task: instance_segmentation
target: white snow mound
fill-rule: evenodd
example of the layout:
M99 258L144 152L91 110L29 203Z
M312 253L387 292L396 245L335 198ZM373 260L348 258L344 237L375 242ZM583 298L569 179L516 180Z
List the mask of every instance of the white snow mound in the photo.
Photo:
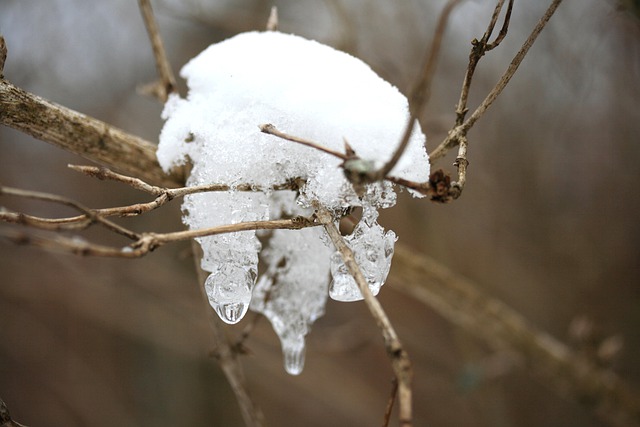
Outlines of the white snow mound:
M192 229L246 221L272 219L287 215L309 215L311 202L316 201L331 209L363 205L365 214L355 233L346 240L360 258L373 291L377 292L385 278L390 265L395 234L383 230L376 222L378 208L395 204L393 186L387 182L368 185L364 196L359 198L339 167L341 160L320 151L262 133L258 126L269 122L288 134L312 140L324 146L344 153L344 139L352 146L358 156L381 166L392 154L400 139L409 117L407 100L397 89L379 77L362 61L325 45L296 36L275 32L248 32L210 46L186 65L181 72L190 87L187 99L172 95L163 112L166 123L161 133L157 156L165 172L190 160L193 166L187 185L215 183L231 185L250 184L265 191L244 192L238 191L199 194L187 197L183 205L185 223ZM330 271L335 274L330 293L333 299L349 301L361 298L358 288L325 242L321 227L299 231L276 230L263 240L266 247L262 258L268 267L254 293L261 243L254 232L241 232L198 239L204 250L202 265L211 274L205 285L210 302L223 320L229 323L237 323L249 307L268 316L282 341L287 371L296 375L301 371L304 360L304 338L311 323L321 315L329 288L327 280ZM423 183L429 177L429 161L424 147L425 138L417 125L407 148L391 175ZM273 192L266 190L294 178L304 178L307 183L297 196L291 191Z

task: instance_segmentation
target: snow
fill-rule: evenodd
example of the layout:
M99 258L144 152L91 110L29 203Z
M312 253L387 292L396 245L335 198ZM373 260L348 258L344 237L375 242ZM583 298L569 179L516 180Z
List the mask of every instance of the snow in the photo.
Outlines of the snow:
M248 32L210 46L186 65L181 72L190 87L187 99L172 95L162 112L166 122L160 136L158 159L165 172L188 161L193 165L187 185L218 183L231 185L232 191L196 194L186 197L183 206L185 223L192 229L248 221L273 219L294 215L312 215L311 205L316 202L335 211L352 206L363 206L363 218L347 241L369 280L372 293L378 292L388 273L396 237L377 224L377 209L394 206L396 197L392 184L384 182L367 185L365 193L358 197L339 166L342 160L322 152L260 132L258 125L271 123L283 132L310 140L343 153L345 139L363 160L379 167L392 155L409 118L406 98L394 87L380 78L361 60L314 41L277 32ZM323 314L328 292L336 300L352 301L363 298L334 249L323 236L323 230L319 227L300 230L277 230L270 233L246 231L197 239L203 248L202 268L211 273L205 284L210 303L225 323L238 323L249 309L263 313L271 322L282 343L286 370L294 375L300 373L304 363L304 339L314 321ZM390 174L423 183L429 177L429 165L424 146L425 138L417 125L407 149ZM273 191L268 188L300 177L307 182L299 191ZM252 184L258 191L248 192L232 190L238 184ZM259 255L267 267L258 280L258 259ZM330 271L334 278L329 292L328 280Z

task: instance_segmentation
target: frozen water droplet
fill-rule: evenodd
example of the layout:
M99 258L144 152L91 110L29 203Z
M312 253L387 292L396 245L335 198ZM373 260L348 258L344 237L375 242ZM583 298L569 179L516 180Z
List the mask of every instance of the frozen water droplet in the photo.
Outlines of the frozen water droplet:
M384 229L375 221L375 217L363 217L363 219L359 222L351 235L345 237L345 240L354 253L355 258L363 273L368 283L369 288L374 296L377 295L387 276L390 269L394 245L396 238L394 231L384 233ZM333 279L329 291L330 297L335 300L346 302L362 300L363 296L355 281L349 272L339 252L335 252L331 258L331 271Z
M304 367L305 357L305 346L304 341L283 345L284 365L286 372L292 375L299 375L302 371Z
M227 323L234 324L240 321L244 316L248 310L251 299L251 293L255 279L255 274L248 270L240 266L228 264L222 267L208 277L205 283L205 288L211 305L222 320Z
M304 367L305 347L305 336L309 333L312 323L323 315L328 292L328 280L330 249L319 239L323 232L318 228L309 228L298 231L284 230L275 230L269 242L269 247L261 255L267 268L255 286L250 308L263 314L271 323L281 342L285 369L291 375L299 375Z
M246 313L248 307L246 304L238 303L231 303L227 304L216 305L215 309L219 316L222 320L229 324L234 324L238 322L243 318Z

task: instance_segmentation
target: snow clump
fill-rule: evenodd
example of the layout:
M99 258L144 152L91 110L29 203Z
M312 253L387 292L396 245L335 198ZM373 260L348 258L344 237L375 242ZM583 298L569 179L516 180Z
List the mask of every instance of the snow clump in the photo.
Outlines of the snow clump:
M275 32L248 32L210 46L184 66L180 74L187 80L189 91L187 100L173 94L164 107L163 118L167 120L161 133L157 156L165 172L190 161L192 169L187 182L189 186L216 183L230 185L231 191L202 193L186 197L183 204L184 222L192 229L249 221L274 219L313 214L312 204L317 203L335 212L358 206L363 207L363 217L347 240L367 278L372 292L377 294L388 273L396 237L392 231L386 231L377 223L378 209L393 206L397 198L391 183L385 182L370 184L358 195L340 168L342 160L317 150L262 133L258 126L269 122L285 133L312 140L334 150L344 152L344 140L348 141L358 156L380 167L391 157L409 118L407 99L394 87L380 78L362 61L325 45L296 36ZM211 273L204 284L210 303L224 322L237 324L249 308L267 316L281 340L287 373L299 374L304 364L305 337L312 323L323 314L327 296L340 301L362 300L361 293L320 226L300 230L246 231L199 238L203 251L202 268ZM417 125L406 151L390 174L421 183L429 177L429 161L424 147L425 137ZM306 183L297 191L272 191L271 187L300 178ZM250 184L257 191L235 191L240 184ZM266 266L258 279L259 255Z

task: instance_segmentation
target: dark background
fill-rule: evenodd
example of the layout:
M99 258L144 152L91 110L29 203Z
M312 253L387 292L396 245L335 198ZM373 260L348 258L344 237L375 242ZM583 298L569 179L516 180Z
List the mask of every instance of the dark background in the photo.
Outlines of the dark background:
M599 337L620 336L625 346L611 362L612 369L632 385L640 383L640 291L638 161L640 157L640 22L630 2L588 0L563 2L502 96L470 133L468 184L460 200L443 206L401 195L397 206L382 215L382 224L398 233L401 243L434 257L521 313L534 325L569 344L569 325L577 318L590 319ZM210 354L213 347L205 305L201 299L187 243L165 247L140 260L91 259L53 253L0 241L0 394L17 420L30 426L210 426L242 424L234 396ZM156 78L153 58L136 2L65 0L36 2L0 1L0 29L10 50L4 74L11 83L155 142L162 125L159 103L136 94L135 88ZM413 359L415 374L415 426L598 426L603 424L582 406L558 394L524 369L504 362L504 357L426 307L393 290L394 270L379 297ZM263 29L272 3L280 8L280 30L315 39L360 57L406 94L431 35L443 1L191 1L163 0L154 3L170 60L176 70L208 45L246 30ZM271 426L381 425L393 375L378 332L362 303L328 303L326 316L317 322L308 338L307 364L299 378L284 373L278 339L264 318L246 343L252 353L242 358L252 392ZM94 208L144 201L147 197L121 185L91 180L67 169L66 164L88 162L7 128L0 128L0 181L4 185L65 195ZM468 0L453 13L428 110L422 121L430 151L442 140L451 125L472 38L481 36L494 2ZM492 87L545 8L547 2L516 2L508 39L480 63L469 102L473 108ZM182 228L178 203L126 223L137 230L171 231ZM3 196L0 205L41 215L68 215L70 210ZM93 229L83 237L116 244L122 241ZM436 166L453 172L453 152ZM244 325L229 329L236 335Z

